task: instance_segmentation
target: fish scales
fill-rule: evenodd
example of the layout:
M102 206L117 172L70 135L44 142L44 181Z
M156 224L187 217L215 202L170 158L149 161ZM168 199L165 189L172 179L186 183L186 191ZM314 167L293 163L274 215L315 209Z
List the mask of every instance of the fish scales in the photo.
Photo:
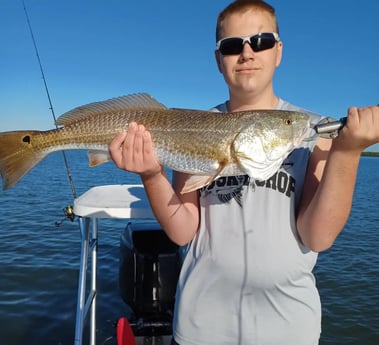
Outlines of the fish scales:
M67 145L66 148L72 148L70 144L74 145L87 143L102 146L106 149L108 145L115 135L121 131L126 129L131 121L135 121L146 126L152 133L153 139L159 152L166 152L160 155L161 160L167 161L169 153L173 155L179 154L187 155L189 162L191 157L198 158L216 157L213 161L230 158L230 146L235 134L243 125L242 120L238 123L234 120L239 115L227 115L221 119L219 114L211 112L184 110L152 110L136 111L131 110L122 112L104 113L88 116L85 120L75 122L67 125L56 133L56 145ZM52 138L46 138L47 146ZM190 166L187 171L191 171ZM98 132L100 127L102 131Z
M279 167L290 151L299 145L309 125L309 117L305 114L289 111L265 110L247 111L223 114L207 111L183 109L169 109L146 94L135 94L75 108L58 118L57 125L64 127L47 131L19 131L0 133L0 170L3 181L3 188L9 188L19 181L26 173L49 153L66 149L90 149L90 165L96 165L109 160L108 146L117 133L127 129L132 121L142 124L151 131L157 157L162 164L174 170L185 172L196 176L205 176L190 184L186 191L193 190L210 183L219 176L232 175L244 173L258 179L270 177Z

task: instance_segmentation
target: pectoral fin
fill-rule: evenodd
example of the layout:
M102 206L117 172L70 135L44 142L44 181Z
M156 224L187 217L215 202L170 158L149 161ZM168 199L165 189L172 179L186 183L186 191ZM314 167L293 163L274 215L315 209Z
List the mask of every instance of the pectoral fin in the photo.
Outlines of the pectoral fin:
M219 166L219 167L214 175L194 175L190 176L188 180L185 183L181 191L181 194L183 194L200 189L201 188L209 185L214 181L221 176L222 171L224 170L228 163L229 162L221 162Z
M185 182L184 186L181 191L181 194L183 194L191 192L206 186L213 182L217 177L212 176L198 175L193 175Z
M110 155L108 151L100 150L90 150L88 151L89 165L90 167L94 167L107 162L111 160L111 159Z

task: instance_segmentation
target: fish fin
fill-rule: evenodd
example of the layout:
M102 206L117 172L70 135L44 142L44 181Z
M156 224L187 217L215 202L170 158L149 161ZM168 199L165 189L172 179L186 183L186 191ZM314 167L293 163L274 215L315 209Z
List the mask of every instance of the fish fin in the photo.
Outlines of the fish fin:
M90 167L94 167L102 164L107 162L111 160L111 159L110 155L108 151L100 150L88 150L89 165Z
M189 177L189 178L185 183L181 191L181 194L183 194L191 192L206 186L213 182L214 178L214 176L202 175L193 175Z
M139 93L130 95L114 98L104 101L96 102L75 108L67 112L62 115L57 119L56 124L60 126L64 126L87 117L104 112L124 110L127 108L130 109L161 109L168 109L164 105L155 100L153 97L146 93Z
M201 188L207 186L220 177L221 174L224 169L228 164L227 160L222 162L220 162L219 167L214 175L193 175L189 177L185 183L181 191L181 195Z
M3 190L10 188L13 186L26 174L52 151L43 150L39 150L33 145L35 136L42 132L36 131L14 131L12 132L8 132L0 133L0 172L3 184Z

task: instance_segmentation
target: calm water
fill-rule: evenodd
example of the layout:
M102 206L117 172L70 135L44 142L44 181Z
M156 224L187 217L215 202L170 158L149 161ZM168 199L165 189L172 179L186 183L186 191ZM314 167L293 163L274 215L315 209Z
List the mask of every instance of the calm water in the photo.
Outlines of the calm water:
M72 195L63 163L62 154L58 153L51 156L41 163L14 188L0 193L1 218L0 223L0 345L73 344L75 323L78 272L80 252L80 236L77 222L64 221L58 228L55 224L63 219L63 208L72 202ZM346 227L331 249L321 254L315 272L323 304L323 333L320 344L360 344L369 345L379 344L379 196L379 158L362 158L354 201L354 209ZM119 237L126 224L126 220L101 220L99 237L98 306L98 344L115 344L114 333L114 322L128 311L118 293L118 275ZM87 168L85 152L68 152L68 157L78 196L94 185L125 183L140 183L136 175L123 173L110 164L92 169Z

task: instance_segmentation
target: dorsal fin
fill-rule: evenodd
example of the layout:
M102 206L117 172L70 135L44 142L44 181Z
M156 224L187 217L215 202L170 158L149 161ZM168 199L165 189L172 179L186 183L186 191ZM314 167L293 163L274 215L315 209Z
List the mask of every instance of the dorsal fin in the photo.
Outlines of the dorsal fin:
M134 94L111 99L104 101L96 102L75 108L65 113L58 118L56 124L59 125L66 125L73 122L102 112L106 112L113 111L137 108L140 109L167 109L164 105L155 100L152 96L146 93L137 93L139 94Z

